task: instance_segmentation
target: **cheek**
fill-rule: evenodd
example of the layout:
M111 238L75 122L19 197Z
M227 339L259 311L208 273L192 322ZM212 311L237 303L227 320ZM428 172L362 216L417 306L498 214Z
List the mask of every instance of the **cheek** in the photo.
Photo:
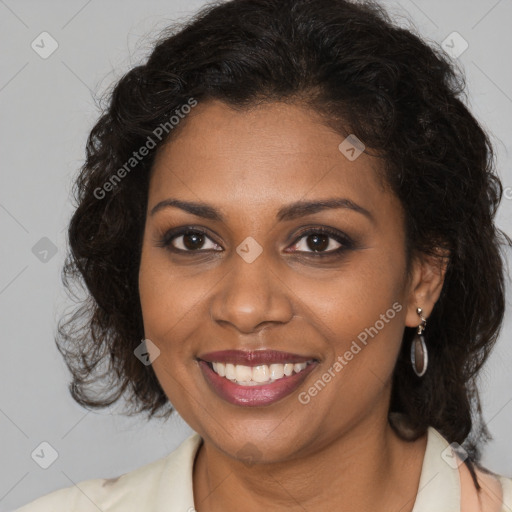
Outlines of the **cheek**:
M160 384L170 401L182 416L193 422L188 413L190 405L187 400L188 394L186 390L192 388L189 382L195 362L190 356L187 343L181 342L191 337L197 327L197 310L198 304L197 289L188 286L175 275L160 253L164 251L143 247L139 276L139 291L143 320L145 337L153 342L159 349L159 355L152 361L152 367Z
M168 257L164 249L150 247L146 241L142 251L139 275L139 292L146 337L153 337L161 342L169 338L175 329L189 321L191 316L197 318L197 310L201 304L200 297L204 292L199 284L206 280L199 278L184 278L182 269L175 266L170 265Z
M312 278L297 280L291 286L311 313L310 317L325 327L330 336L342 340L353 338L376 323L379 331L390 331L389 325L401 323L396 321L401 315L397 309L402 310L405 295L404 276L405 260L398 254L388 254L383 250L369 249L354 254L348 262L331 274L328 279L316 280ZM393 303L399 303L401 307L392 308ZM385 315L384 321L380 316ZM385 323L385 330L381 322Z
M160 351L159 356L152 363L157 378L169 399L182 416L188 418L189 399L199 372L195 357L208 329L209 314L207 297L218 281L213 272L199 271L192 266L185 268L171 265L165 250L147 246L143 248L139 273L139 289L145 337L153 342Z
M321 283L309 281L307 287L304 280L301 296L306 306L305 310L310 312L309 317L323 337L325 353L329 354L326 365L336 377L325 375L325 379L336 382L331 390L335 404L341 402L335 391L345 390L350 397L358 396L361 404L370 401L380 394L391 378L402 340L404 325L406 291L405 286L405 256L397 251L386 251L381 249L362 250L340 271L333 274L332 278ZM357 407L357 403L348 399L343 407ZM323 368L318 377L322 378L327 368Z
M399 293L394 288L396 284L370 272L364 278L360 273L357 279L346 278L343 283L337 283L341 292L330 291L333 300L326 294L313 294L308 297L310 306L322 320L317 327L326 341L324 353L330 355L309 384L298 397L300 403L330 429L350 421L355 421L385 404L402 339L405 309Z

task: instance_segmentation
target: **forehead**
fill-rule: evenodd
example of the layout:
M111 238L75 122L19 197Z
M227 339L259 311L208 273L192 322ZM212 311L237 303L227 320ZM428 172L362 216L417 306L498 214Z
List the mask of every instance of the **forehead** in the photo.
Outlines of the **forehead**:
M211 101L197 106L171 141L159 149L153 166L149 194L149 207L171 195L211 203L226 211L242 207L249 212L253 208L276 210L285 203L337 196L347 197L364 207L379 204L390 206L394 199L382 186L378 160L363 153L351 160L338 148L345 138L323 123L321 118L312 110L295 104L269 103L246 110L236 110L219 101Z

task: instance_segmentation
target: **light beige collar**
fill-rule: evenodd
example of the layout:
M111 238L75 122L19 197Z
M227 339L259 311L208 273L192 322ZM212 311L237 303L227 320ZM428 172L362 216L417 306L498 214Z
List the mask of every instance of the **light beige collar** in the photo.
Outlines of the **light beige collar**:
M426 447L419 484L419 491L415 501L413 512L460 512L460 481L458 469L456 463L450 464L451 448L446 440L435 428L429 427ZM192 480L194 459L201 442L201 438L196 432L183 442L168 458L162 476L161 483L155 501L155 512L194 512L194 506Z
M429 427L427 433L427 443L420 476L419 487L412 512L460 512L461 504L461 487L457 456L446 439L434 427ZM194 512L193 479L193 466L196 454L202 440L199 434L195 433L188 438L173 452L164 458L161 472L152 494L151 501L154 505L150 508L151 512ZM118 502L111 512L118 511L117 505L123 505Z
M418 492L412 512L430 512L434 511L445 512L460 512L460 479L456 456L446 439L433 427L429 427L426 448L420 478Z

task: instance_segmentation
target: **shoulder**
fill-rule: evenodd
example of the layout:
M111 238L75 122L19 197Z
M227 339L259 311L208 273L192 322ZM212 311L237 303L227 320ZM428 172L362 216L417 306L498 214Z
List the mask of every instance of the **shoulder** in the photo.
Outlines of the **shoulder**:
M129 495L143 494L151 497L152 487L156 484L168 457L165 457L117 477L108 479L99 478L80 481L75 485L51 492L41 497L16 510L16 512L67 512L71 511L82 512L97 512L105 509L106 505L117 501L121 499L125 500Z
M501 475L497 476L502 488L502 510L499 512L509 512L512 508L512 479Z
M194 434L187 439L175 450L168 455L117 477L108 479L102 478L83 480L72 486L56 490L40 497L13 512L96 512L100 510L104 512L131 511L152 511L157 509L156 501L162 494L161 489L164 481L178 493L188 484L191 489L192 481L188 482L184 477L183 471L184 467L191 467L193 463L193 458L201 440L199 434Z
M412 512L429 512L433 510L473 512L512 512L512 478L494 473L478 463L473 463L473 468L480 488L478 491L466 463L467 455L458 443L450 443L434 427L429 427L427 441L416 501ZM424 488L429 490L425 492L419 492Z
M79 482L76 485L59 489L44 495L15 510L15 512L55 512L74 511L87 512L98 511L99 505L102 501L103 495L102 489L107 480L103 479L92 479Z
M459 468L461 487L461 510L468 512L508 512L512 510L512 479L505 476L494 473L483 467L474 466L480 490L476 489L468 468L465 464L461 464Z

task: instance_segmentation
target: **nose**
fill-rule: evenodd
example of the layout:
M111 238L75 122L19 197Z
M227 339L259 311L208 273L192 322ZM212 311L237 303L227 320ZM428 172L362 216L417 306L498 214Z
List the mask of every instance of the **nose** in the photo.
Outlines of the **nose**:
M221 280L211 303L211 316L214 321L224 326L230 326L242 333L252 333L274 323L281 324L289 322L293 316L293 310L290 298L291 292L284 283L270 267L268 260L263 252L255 261L248 263L237 254L233 255L230 263L231 267L225 278Z

